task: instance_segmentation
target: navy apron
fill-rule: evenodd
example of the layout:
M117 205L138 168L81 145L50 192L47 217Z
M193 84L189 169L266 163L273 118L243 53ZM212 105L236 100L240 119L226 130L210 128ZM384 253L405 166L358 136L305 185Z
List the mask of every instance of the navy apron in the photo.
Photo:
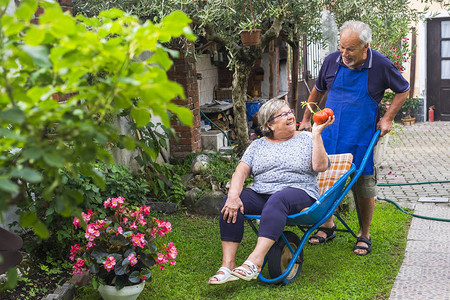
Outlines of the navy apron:
M340 66L335 77L332 88L328 93L326 105L334 111L335 121L332 125L323 130L322 135L325 148L328 154L353 153L353 162L358 169L374 134L376 126L376 120L378 108L378 104L370 95L368 91L368 68L360 70L347 68ZM373 150L362 174L366 175L370 175L374 173Z

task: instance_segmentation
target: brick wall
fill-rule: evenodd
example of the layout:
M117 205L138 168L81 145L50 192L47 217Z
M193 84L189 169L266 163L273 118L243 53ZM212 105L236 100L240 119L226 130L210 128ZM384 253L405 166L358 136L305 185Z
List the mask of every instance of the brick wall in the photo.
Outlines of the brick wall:
M71 0L58 0L58 2L64 12L69 11L72 15L73 11L73 1ZM43 14L44 13L44 9L42 7L38 7L38 8L35 13L34 18L31 22L35 24L37 24L39 21L39 16Z
M174 63L172 67L168 72L168 77L172 80L182 85L184 88L186 99L178 99L172 100L175 104L186 107L192 111L193 115L193 126L191 127L181 124L178 119L175 118L171 120L171 126L175 129L178 141L171 139L170 144L170 152L172 157L177 158L183 158L189 153L201 151L200 120L199 99L199 95L197 78L196 63L195 58L191 55L185 55L182 53L194 53L193 44L188 44L181 50L180 57L174 60Z

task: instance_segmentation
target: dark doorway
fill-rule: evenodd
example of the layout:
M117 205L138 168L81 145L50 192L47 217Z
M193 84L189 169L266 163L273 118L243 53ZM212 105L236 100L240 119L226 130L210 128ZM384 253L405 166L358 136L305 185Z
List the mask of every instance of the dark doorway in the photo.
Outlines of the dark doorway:
M427 101L428 107L435 105L435 120L450 121L450 18L437 18L435 19L430 19L427 23Z

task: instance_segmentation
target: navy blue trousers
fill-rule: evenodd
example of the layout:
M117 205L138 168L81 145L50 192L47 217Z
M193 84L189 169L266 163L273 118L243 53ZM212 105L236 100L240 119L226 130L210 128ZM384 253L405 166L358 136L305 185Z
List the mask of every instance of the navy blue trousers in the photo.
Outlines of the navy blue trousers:
M275 193L271 195L267 194L259 194L248 188L244 188L240 196L244 207L244 214L257 215L261 215L258 237L263 237L277 241L284 229L288 215L300 212L303 208L311 206L316 201L304 191L294 188L287 188ZM240 243L243 237L244 229L244 216L238 211L237 219L235 223L227 223L223 218L223 214L221 214L220 221L220 232L222 241L228 241ZM228 196L225 196L222 206L223 209Z

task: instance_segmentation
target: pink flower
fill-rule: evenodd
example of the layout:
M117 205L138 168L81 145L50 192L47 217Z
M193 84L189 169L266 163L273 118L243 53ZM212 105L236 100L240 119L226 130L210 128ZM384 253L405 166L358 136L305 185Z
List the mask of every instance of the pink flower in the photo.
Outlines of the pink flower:
M159 236L164 237L167 233L172 231L172 227L170 222L162 221L155 219L155 220L157 223L159 228L161 228L158 232Z
M92 213L93 215L92 209L89 209L87 214L83 212L81 214L85 223L88 223L90 221L91 217Z
M143 214L145 215L149 215L150 213L150 208L152 207L148 206L148 208L145 204L143 208Z
M82 269L84 265L84 261L80 258L78 258L76 262L73 266L73 274L80 274L82 273Z
M104 207L105 209L109 207L110 207L111 203L111 198L108 198L108 199L104 201Z
M71 246L70 253L71 254L69 258L69 259L73 261L75 258L76 254L78 251L80 247L80 245L78 244L74 244L76 245Z
M90 241L86 244L86 250L88 250L96 245L96 244Z
M73 223L74 227L76 228L81 227L80 220L78 218L74 218Z
M106 225L106 221L104 220L97 220L95 224L96 224L97 228L99 228L99 229L104 227Z
M123 219L123 223L125 226L128 222L128 218L124 217Z
M134 246L144 248L147 242L145 239L145 235L141 233L136 233L138 234L132 234L132 241Z
M122 197L119 197L115 198L109 198L105 201L104 202L104 207L105 209L109 207L112 208L118 207L120 208L122 204L123 204L125 199Z
M138 262L137 258L136 258L134 253L130 254L127 258L130 263L131 266L134 266Z
M145 221L145 219L143 215L139 215L138 218L138 222L143 226L144 226L148 223Z
M177 257L177 253L178 253L176 248L173 243L174 242L170 242L167 246L166 248L167 254L167 256L168 258L173 260L174 259Z
M158 231L159 230L155 227L152 228L151 236L152 238L156 238L156 235Z
M114 257L112 256L108 256L104 262L103 262L105 269L109 272L114 269L114 267L116 263L116 261Z
M161 253L158 253L157 256L157 263L159 266L161 271L162 270L163 270L165 263L166 265L169 261L166 256Z
M117 234L115 235L122 234L123 234L123 228L121 226L117 226Z
M137 229L137 226L135 222L133 222L130 226L130 228L135 229Z
M90 223L92 224L88 224L85 233L85 238L92 242L99 236L100 236L100 233L98 229L98 225L94 223Z

